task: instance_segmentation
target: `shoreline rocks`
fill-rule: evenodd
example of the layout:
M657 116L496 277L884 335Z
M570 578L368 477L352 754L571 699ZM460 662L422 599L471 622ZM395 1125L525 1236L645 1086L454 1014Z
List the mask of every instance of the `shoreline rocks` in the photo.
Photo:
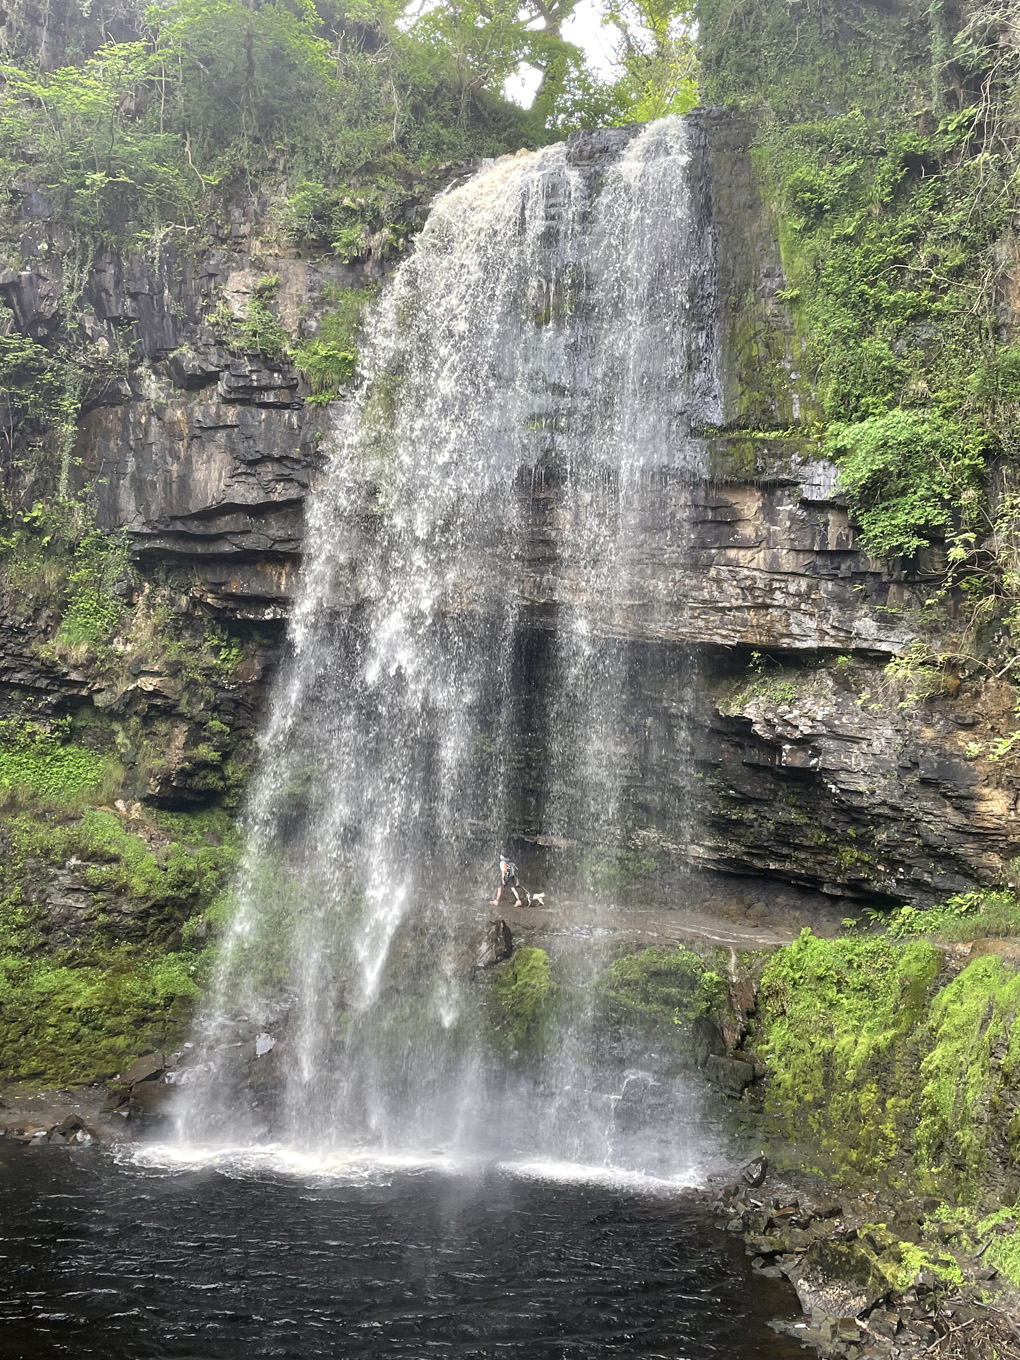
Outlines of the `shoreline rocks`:
M738 1182L721 1185L711 1208L727 1231L742 1235L753 1269L772 1279L788 1278L801 1304L803 1319L776 1322L775 1328L816 1349L825 1360L915 1360L936 1355L942 1360L997 1360L1020 1355L1020 1292L981 1261L982 1253L947 1248L947 1231L933 1231L917 1201L879 1200L873 1192L834 1196L825 1181L813 1182L808 1191L768 1177L751 1186L746 1172L759 1168L763 1158L751 1163ZM894 1230L873 1220L884 1217Z

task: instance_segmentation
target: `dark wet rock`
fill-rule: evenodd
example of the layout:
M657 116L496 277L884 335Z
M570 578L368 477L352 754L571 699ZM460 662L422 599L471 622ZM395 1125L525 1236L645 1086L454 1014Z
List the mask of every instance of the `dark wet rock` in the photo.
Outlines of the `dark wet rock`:
M133 1064L120 1074L120 1081L127 1085L154 1080L164 1072L166 1067L165 1057L162 1052L155 1052L143 1056L136 1060Z
M29 1121L24 1123L13 1126L10 1131L10 1135L14 1141L26 1144L47 1139L53 1126L48 1123L40 1123Z
M699 1016L694 1021L692 1027L692 1055L697 1067L704 1067L711 1056L726 1057L727 1048L724 1036L718 1023L708 1016Z
M480 969L488 968L511 957L514 946L513 937L507 922L501 919L491 923L476 947L475 958L475 966Z
M758 985L753 979L747 978L734 983L730 988L730 1001L734 1011L748 1015L755 1011L757 1003Z
M900 1320L896 1313L879 1308L875 1308L868 1316L867 1323L868 1329L879 1337L891 1340L895 1338L901 1326Z
M763 1155L750 1161L741 1171L741 1177L745 1184L753 1188L761 1186L765 1181L768 1171L768 1159Z
M858 1244L843 1244L830 1241L819 1241L810 1246L790 1277L805 1312L817 1311L833 1317L857 1317L886 1298L889 1292L889 1284L871 1253Z
M160 1117L166 1114L174 1090L163 1080L148 1080L132 1086L130 1096L130 1110L132 1117Z
M732 1095L739 1095L754 1081L754 1068L752 1063L743 1061L737 1058L722 1057L717 1054L709 1054L705 1064L705 1071L710 1080L724 1093Z

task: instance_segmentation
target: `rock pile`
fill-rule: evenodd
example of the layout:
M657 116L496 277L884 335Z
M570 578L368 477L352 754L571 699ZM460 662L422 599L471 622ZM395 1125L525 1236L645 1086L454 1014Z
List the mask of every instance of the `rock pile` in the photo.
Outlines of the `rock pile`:
M996 1269L983 1265L979 1255L948 1254L943 1243L924 1242L923 1214L912 1215L902 1205L889 1206L886 1215L897 1231L866 1220L885 1211L874 1200L826 1199L780 1186L764 1189L768 1163L762 1157L746 1167L740 1183L723 1187L712 1207L729 1232L742 1234L754 1268L770 1278L787 1278L797 1293L805 1319L776 1325L830 1360L921 1360L921 1356L950 1360L979 1360L984 1357L1020 1357L1020 1300L998 1280Z

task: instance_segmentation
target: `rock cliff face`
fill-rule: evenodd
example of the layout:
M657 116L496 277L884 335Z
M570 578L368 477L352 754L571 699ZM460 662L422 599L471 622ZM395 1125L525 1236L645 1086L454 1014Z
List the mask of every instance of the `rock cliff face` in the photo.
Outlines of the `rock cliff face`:
M719 287L723 299L723 422L708 442L705 476L664 478L647 489L640 511L644 546L627 601L611 627L631 644L631 739L627 754L632 844L723 873L766 875L835 895L922 901L996 879L1020 847L1013 784L998 767L972 755L975 738L1000 733L1005 696L964 679L953 696L926 705L884 674L884 664L909 648L933 561L910 577L861 552L829 467L797 428L814 409L787 306L775 230L753 184L746 125L734 116L710 110L702 118L719 244ZM288 360L246 351L230 333L266 276L274 276L277 320L292 336L314 333L331 291L382 277L381 260L352 265L298 259L259 239L257 224L240 218L218 229L204 249L164 251L155 262L103 254L90 263L75 324L97 351L122 358L116 375L88 395L73 451L73 478L92 487L100 528L126 528L143 577L171 576L182 607L236 626L263 625L258 663L233 688L234 735L248 730L261 702L300 562L303 502L316 482L335 416L329 405L309 404L307 388ZM0 290L24 333L45 338L61 326L69 244L50 235L43 200L31 200L21 245L22 264L0 276ZM553 476L525 487L533 529L522 599L532 631L526 683L539 684L553 597L564 589L556 554L559 489ZM39 660L29 628L11 623L0 634L0 674L8 694L33 694L57 709L87 702L87 685L73 668ZM694 835L682 826L671 789L693 757L698 783ZM678 660L693 655L699 675L693 736L683 720L691 702ZM169 775L149 793L188 801L189 780ZM152 682L148 698L173 718L174 694ZM519 831L529 838L528 776L523 775ZM169 739L185 750L197 743L180 721Z

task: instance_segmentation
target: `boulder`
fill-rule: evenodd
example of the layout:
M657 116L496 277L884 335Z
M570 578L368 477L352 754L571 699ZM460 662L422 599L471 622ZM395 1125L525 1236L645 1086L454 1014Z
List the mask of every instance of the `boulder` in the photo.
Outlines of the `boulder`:
M789 1276L805 1313L819 1312L835 1318L859 1316L885 1299L889 1291L889 1283L872 1255L859 1243L843 1243L828 1240L814 1242Z
M754 1068L752 1064L736 1058L723 1057L716 1054L709 1054L705 1064L705 1071L714 1084L727 1094L740 1095L754 1080Z
M130 1085L141 1082L153 1080L162 1074L166 1066L165 1058L162 1052L146 1054L138 1059L120 1075L120 1080L124 1083Z
M173 1089L163 1081L143 1081L131 1087L130 1108L132 1115L160 1116L164 1114Z
M747 1164L741 1171L741 1178L747 1186L754 1188L761 1186L766 1179L769 1163L765 1156L761 1155Z
M513 952L513 936L505 920L500 919L491 923L477 946L475 957L475 966L480 969L484 969L510 958Z

